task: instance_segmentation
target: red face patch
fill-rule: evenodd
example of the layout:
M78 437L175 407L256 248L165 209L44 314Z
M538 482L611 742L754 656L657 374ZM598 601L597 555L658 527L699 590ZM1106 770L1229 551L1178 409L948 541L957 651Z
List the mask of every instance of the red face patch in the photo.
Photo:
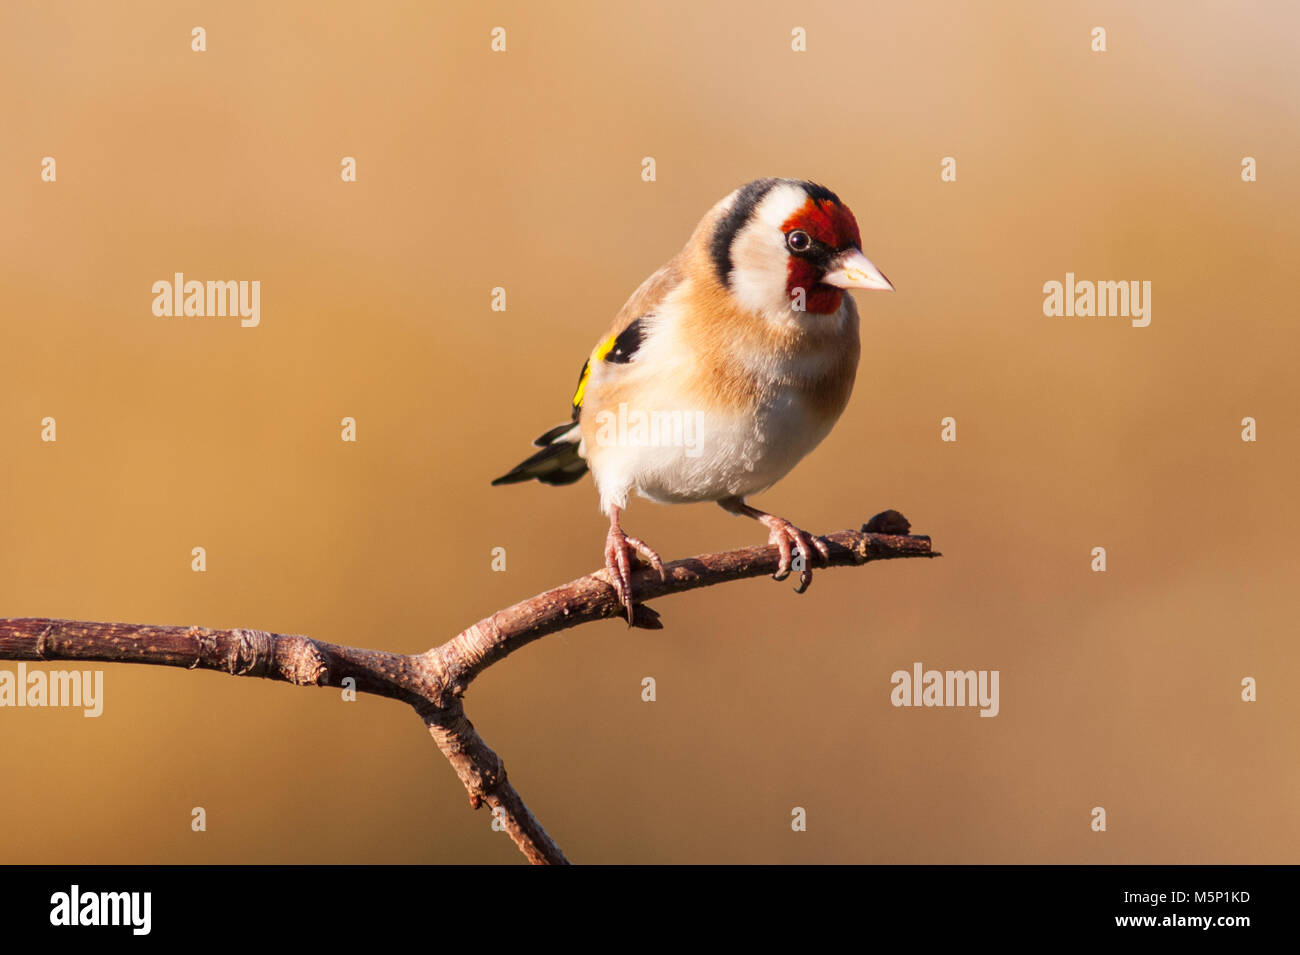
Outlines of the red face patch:
M809 198L805 204L782 224L784 234L799 228L825 247L834 250L860 246L860 233L854 216L847 208L837 203ZM820 282L824 270L816 262L792 254L789 258L787 270L787 294L792 299L803 289L805 310L816 315L834 313L842 303L842 290Z
M811 198L782 225L782 232L788 232L794 229L802 229L815 239L834 249L841 249L849 246L860 247L860 234L854 215L845 207L837 203Z

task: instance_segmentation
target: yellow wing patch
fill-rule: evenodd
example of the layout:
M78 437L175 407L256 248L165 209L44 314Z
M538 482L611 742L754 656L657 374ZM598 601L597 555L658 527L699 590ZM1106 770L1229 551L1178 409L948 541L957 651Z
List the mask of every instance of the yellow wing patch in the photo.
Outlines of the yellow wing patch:
M575 410L581 408L586 389L590 376L591 361L602 361L614 347L618 339L618 335L614 334L599 344L583 367L581 372L576 390L572 400L572 405Z

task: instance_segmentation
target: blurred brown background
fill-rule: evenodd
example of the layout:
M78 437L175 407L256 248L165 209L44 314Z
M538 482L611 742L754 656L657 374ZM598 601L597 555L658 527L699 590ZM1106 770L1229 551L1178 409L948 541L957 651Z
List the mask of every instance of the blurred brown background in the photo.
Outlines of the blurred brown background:
M1295 561L1297 168L1300 90L1296 8L1285 3L899 4L659 3L644 9L612 4L23 3L0 9L0 441L0 614L261 628L360 645L419 652L498 608L598 567L604 530L592 486L488 488L542 430L561 420L581 362L627 294L680 247L706 207L747 179L776 174L825 181L857 212L867 253L899 287L895 295L859 293L865 353L853 402L827 442L758 503L824 533L898 507L946 556L821 574L803 598L787 583L753 580L659 601L668 629L645 634L612 621L545 638L488 671L469 693L468 711L539 818L575 862L1295 862L1300 846ZM414 715L398 703L199 672L106 665L105 712L0 709L0 810L3 862L522 862L466 795ZM763 529L706 505L670 508L634 500L625 525L669 558L763 541ZM912 665L1001 670L1001 714L891 707L889 674ZM153 317L151 284L179 270L191 278L261 280L262 321ZM1152 323L1042 316L1043 282L1078 278L1152 281ZM507 27L508 53L489 52L489 29ZM359 443L339 441L342 416L358 418ZM359 182L340 182L341 157L357 157ZM1259 702L1239 702L1242 677L1259 680ZM939 442L940 418L958 420L957 444ZM1092 547L1107 547L1109 572L1089 571ZM1107 808L1109 832L1090 832L1089 810ZM958 182L940 182L941 157L957 157ZM1092 27L1107 28L1109 52L1090 52ZM207 808L208 832L190 832L191 807ZM208 572L189 570L193 546L208 548ZM808 832L790 831L791 807L808 809ZM1259 420L1259 442L1239 440L1244 416ZM39 441L44 416L58 419L57 444ZM807 29L808 53L790 52L792 27ZM208 52L190 51L191 27L206 27ZM39 181L44 155L57 158L57 183ZM1259 182L1240 181L1245 155L1258 159ZM658 181L641 182L641 157L656 157ZM508 312L488 309L496 285L508 289ZM494 546L507 548L508 572L490 572ZM642 677L658 680L658 702L641 702Z

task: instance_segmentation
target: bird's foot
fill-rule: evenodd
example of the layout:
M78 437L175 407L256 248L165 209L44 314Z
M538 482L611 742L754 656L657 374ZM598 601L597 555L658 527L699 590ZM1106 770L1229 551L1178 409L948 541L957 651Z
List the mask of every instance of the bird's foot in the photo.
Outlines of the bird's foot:
M625 606L629 626L635 623L634 603L631 582L631 575L634 561L639 557L649 564L658 574L661 580L667 580L666 570L658 554L640 539L626 535L616 525L609 528L605 548L605 560L608 573L620 601Z
M784 519L771 515L764 515L760 520L770 528L769 544L775 544L779 548L780 562L773 579L784 580L790 575L794 557L793 548L797 546L802 562L799 581L796 593L803 593L811 583L812 577L811 565L814 553L819 556L823 564L828 563L830 555L829 547L822 538L811 535Z

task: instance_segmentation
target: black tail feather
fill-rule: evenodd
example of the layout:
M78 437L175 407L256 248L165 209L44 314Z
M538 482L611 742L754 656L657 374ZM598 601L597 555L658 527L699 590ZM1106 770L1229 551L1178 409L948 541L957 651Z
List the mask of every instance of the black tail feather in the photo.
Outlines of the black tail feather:
M574 422L567 422L550 429L535 439L533 444L538 447L546 447L555 442L557 438L574 428Z
M569 434L576 431L576 425L571 422L552 429L538 438L535 443L543 449L491 482L493 486L518 483L534 479L549 485L566 485L578 481L588 470L587 463L579 453L580 438Z

